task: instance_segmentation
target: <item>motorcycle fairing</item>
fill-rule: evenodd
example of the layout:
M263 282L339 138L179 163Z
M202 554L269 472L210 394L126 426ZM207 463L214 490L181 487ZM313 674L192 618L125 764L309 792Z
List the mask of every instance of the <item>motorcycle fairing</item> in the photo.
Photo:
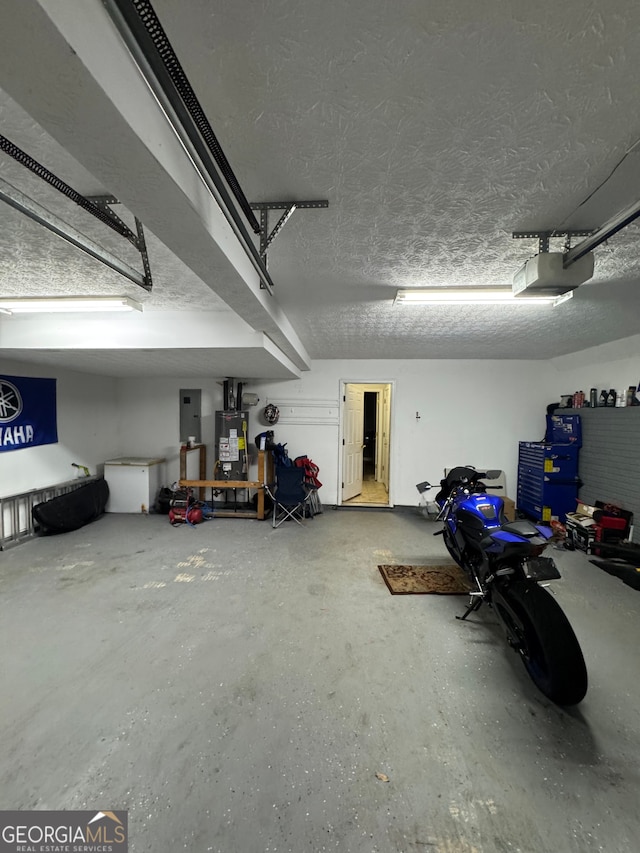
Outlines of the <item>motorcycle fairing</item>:
M466 497L457 504L456 512L464 511L476 516L484 527L500 526L500 520L503 516L504 502L502 498L496 495L483 493L481 494L472 494ZM495 522L495 525L490 524L491 520Z
M528 544L528 541L531 537L526 538L502 528L498 530L490 533L489 537L491 540L495 540L506 543L517 543Z
M479 550L481 541L491 532L500 528L501 524L504 520L503 511L504 503L501 497L484 493L464 495L461 499L454 499L453 509L448 515L445 521L461 554L468 545L474 549Z

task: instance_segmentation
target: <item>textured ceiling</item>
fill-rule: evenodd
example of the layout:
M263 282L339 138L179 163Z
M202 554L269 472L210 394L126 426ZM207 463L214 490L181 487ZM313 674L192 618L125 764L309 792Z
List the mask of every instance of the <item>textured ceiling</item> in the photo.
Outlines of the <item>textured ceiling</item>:
M329 199L329 209L296 211L269 250L269 271L276 285L275 297L312 358L548 358L636 334L640 315L638 225L631 225L596 251L596 274L560 307L409 307L392 305L397 286L510 284L514 272L537 251L536 240L512 240L512 230L594 228L640 197L640 126L636 106L639 79L640 5L629 0L551 2L447 0L355 0L351 3L296 0L224 3L219 0L153 0L156 11L247 196L253 201ZM135 294L136 288L0 205L0 293L81 292L88 278L99 291ZM151 234L147 237L155 285L152 295L141 294L148 310L201 306L220 311L230 310L192 270ZM9 96L0 99L0 131L82 192L110 191L60 148ZM3 157L0 174L138 268L139 260L122 239L110 234L17 165ZM89 153L92 143L90 128L81 143Z
M144 303L146 310L191 310L199 308L221 311L230 309L194 273L148 231L144 233L152 268L153 296L4 203L0 202L0 296L100 293L106 295L128 295ZM95 218L8 155L0 152L0 178L79 231L139 272L143 272L140 254L128 241ZM109 188L104 187L66 152L5 93L0 90L0 133L70 186L86 196L111 194ZM113 205L114 211L135 231L134 216L120 205Z

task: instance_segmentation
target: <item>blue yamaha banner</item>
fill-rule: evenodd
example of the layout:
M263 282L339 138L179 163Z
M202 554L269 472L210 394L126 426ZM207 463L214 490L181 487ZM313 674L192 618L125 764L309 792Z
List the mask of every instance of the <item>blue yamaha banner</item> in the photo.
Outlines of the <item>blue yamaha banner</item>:
M0 375L0 453L34 446L57 443L56 379L5 376Z

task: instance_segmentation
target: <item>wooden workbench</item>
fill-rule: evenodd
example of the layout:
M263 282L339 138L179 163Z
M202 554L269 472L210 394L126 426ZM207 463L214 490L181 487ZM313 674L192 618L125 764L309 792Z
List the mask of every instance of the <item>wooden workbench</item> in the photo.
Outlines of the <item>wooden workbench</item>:
M203 493L206 488L211 488L216 490L237 489L257 490L257 510L244 510L215 509L214 503L214 517L254 518L263 520L265 516L265 485L273 482L273 458L270 452L258 451L258 477L257 481L239 480L206 480L206 449L204 445L197 445L196 448L181 448L179 487L199 488L200 499L204 500ZM186 479L186 451L197 448L201 448L200 457L200 479L194 480Z

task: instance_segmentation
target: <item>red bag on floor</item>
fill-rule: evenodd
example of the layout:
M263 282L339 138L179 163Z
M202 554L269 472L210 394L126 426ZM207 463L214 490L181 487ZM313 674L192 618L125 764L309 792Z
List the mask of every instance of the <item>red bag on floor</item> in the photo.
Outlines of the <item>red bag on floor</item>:
M319 467L307 456L299 456L294 461L294 466L304 468L305 472L305 479L306 483L316 489L319 489L322 485L317 476L319 472Z

